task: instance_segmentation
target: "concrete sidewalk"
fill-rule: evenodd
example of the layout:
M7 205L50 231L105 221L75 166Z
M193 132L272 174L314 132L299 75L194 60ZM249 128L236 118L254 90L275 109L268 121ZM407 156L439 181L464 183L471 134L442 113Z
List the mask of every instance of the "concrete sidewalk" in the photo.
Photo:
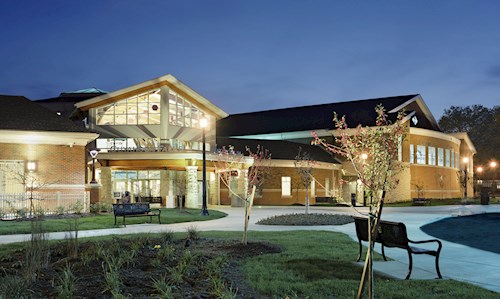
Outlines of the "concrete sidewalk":
M468 282L500 293L500 255L493 253L442 240L443 244L440 260L440 269L444 278ZM481 206L477 205L463 206L411 207L384 207L383 219L393 221L404 222L408 230L408 234L412 240L435 239L420 230L422 225L439 220L446 217L491 212L500 213L500 205ZM243 227L244 212L243 208L219 207L209 207L225 212L228 216L217 220L163 225L153 224L127 225L127 227L99 230L79 231L79 237L88 237L115 234L147 233L173 231L178 232L184 232L190 227L195 226L198 231L242 231ZM257 231L315 230L335 231L344 233L357 241L355 230L353 223L340 226L271 226L257 225L256 222L270 216L293 213L304 213L304 207L267 207L256 206L252 211L249 229ZM396 278L404 279L408 268L408 257L406 251L400 249L386 248L386 255L395 261L379 262L374 263L375 270ZM437 276L435 272L434 257L425 255L414 255L413 262L413 270L411 279L433 279ZM311 213L338 213L352 215L362 212L367 212L367 208L360 208L354 209L346 207L311 207ZM29 240L30 235L2 235L0 239L0 244L4 244ZM49 233L49 239L63 239L67 236L65 232ZM380 252L380 246L376 245L375 250Z

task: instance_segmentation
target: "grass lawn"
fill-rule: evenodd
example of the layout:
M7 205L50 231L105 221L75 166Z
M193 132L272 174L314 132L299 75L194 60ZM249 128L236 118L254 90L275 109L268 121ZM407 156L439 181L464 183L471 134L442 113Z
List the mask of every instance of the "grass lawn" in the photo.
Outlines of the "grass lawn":
M249 298L354 298L358 288L360 274L362 269L353 263L357 255L357 244L344 234L334 232L318 231L262 232L249 231L249 238L250 244L262 241L280 245L282 249L281 253L263 254L246 258L242 261L236 261L244 273L236 279L246 281L252 288L259 292L260 296ZM396 280L377 276L375 283L375 298L500 298L500 294L495 293L470 284L449 280ZM237 239L241 238L241 232L198 232L200 238ZM92 240L109 241L118 242L118 239L129 239L131 244L137 239L146 237L142 235L129 235L125 236L107 236L95 238L81 239L80 244ZM13 251L23 246L19 243L0 246L0 260ZM199 249L207 250L207 243L200 243L200 249L194 241L189 248L193 252ZM230 256L222 255L228 265L234 262ZM186 239L186 233L175 233L176 238ZM238 293L238 298L247 298L244 293ZM150 234L150 238L156 236L161 237L161 234ZM198 267L206 267L207 263L201 263ZM56 243L62 243L66 241L50 241ZM376 260L381 260L380 256L376 254ZM123 272L130 274L131 269Z
M361 269L353 265L358 253L357 244L347 236L339 233L320 231L312 233L308 231L296 231L283 233L251 232L249 240L265 240L282 245L285 249L282 253L265 255L247 259L244 265L245 274L252 286L260 291L273 297L286 298L284 296L304 298L354 298L358 288ZM476 286L451 280L395 280L378 276L375 282L375 298L500 298L500 295ZM381 260L381 256L377 255L375 260Z
M161 224L211 220L221 218L227 215L222 212L213 210L209 210L209 216L200 216L200 209L161 209ZM87 215L78 218L78 230L84 230L101 229L121 227L122 217L117 218L117 226L114 225L114 217L113 213L105 213L107 214ZM15 234L26 234L31 232L30 221L0 221L0 235ZM48 232L67 231L72 230L71 227L74 223L74 218L63 218L61 219L49 218L44 219L44 229ZM126 224L138 224L148 222L150 217L130 217L126 219ZM155 223L155 219L153 216L153 223Z

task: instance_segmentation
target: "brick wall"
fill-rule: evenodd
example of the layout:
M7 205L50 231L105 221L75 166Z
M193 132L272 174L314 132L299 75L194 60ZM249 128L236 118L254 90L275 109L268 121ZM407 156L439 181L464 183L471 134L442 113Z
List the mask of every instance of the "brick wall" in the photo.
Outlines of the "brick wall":
M85 182L85 147L81 146L49 145L17 144L12 144L0 143L0 160L13 160L32 161L36 161L36 174L41 182L48 185L43 189L48 192L61 191L66 188L66 191L74 190L76 192L81 192L85 190L84 186Z
M294 167L272 167L270 175L265 181L262 187L262 193L254 198L254 205L282 205L305 204L305 187L302 185L300 176ZM321 197L327 196L325 190L324 190L326 178L329 178L329 189L334 191L334 196L338 195L337 193L340 186L339 179L339 171L335 171L323 169L314 169L312 174L318 182L315 183L315 196L311 195L311 190L309 187L310 204L315 204L315 197L316 196ZM281 177L291 177L291 196L282 196L281 186L282 184ZM220 185L220 198L221 204L230 204L231 202L228 198L228 190L222 182ZM327 195L332 196L332 194Z

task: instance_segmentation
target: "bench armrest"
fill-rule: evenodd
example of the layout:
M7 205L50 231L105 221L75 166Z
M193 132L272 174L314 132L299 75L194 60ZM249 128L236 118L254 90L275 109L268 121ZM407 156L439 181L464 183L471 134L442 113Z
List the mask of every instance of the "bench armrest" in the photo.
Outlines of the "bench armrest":
M153 210L158 212L158 214L161 214L161 210L159 209L150 209L150 211L154 211Z
M413 241L409 239L407 240L411 243L417 244L428 243L434 242L438 243L438 248L437 252L440 252L442 247L442 243L441 241L436 239L420 241Z

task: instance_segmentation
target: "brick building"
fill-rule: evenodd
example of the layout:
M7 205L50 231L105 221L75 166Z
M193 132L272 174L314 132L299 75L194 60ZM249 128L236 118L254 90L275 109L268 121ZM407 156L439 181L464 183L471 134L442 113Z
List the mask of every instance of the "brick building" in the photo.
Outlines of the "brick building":
M22 196L29 189L35 190L36 196L41 200L46 200L44 205L61 206L65 204L64 199L70 198L74 201L77 197L81 199L85 196L85 175L86 153L85 146L91 141L95 139L98 135L75 125L68 118L61 117L52 111L46 109L22 96L8 96L0 95L0 120L0 183L0 210L4 213L8 213L15 208L23 209ZM50 199L56 198L55 202L49 204Z
M269 149L272 154L272 174L255 198L255 204L287 205L304 203L305 189L301 184L293 162L300 146L317 161L313 173L314 179L309 189L311 202L332 198L349 202L352 195L356 195L358 203L362 204L364 199L363 192L348 164L316 147L310 146L312 129L322 138L331 138L334 133L332 119L334 111L341 115L345 115L350 126L360 125L369 127L375 125L375 105L382 104L392 118L402 109L406 112L405 122L409 128L409 135L401 146L399 159L408 165L405 172L401 174L399 187L389 195L389 201L404 201L415 197L436 198L454 198L472 194L472 181L471 176L475 149L466 134L449 134L443 133L420 95L411 95L343 102L230 115L171 75L167 75L109 93L96 89L90 89L95 95L86 94L76 95L61 94L60 99L55 98L39 102L53 110L64 102L66 115L70 109L66 107L72 100L76 109L70 114L74 121L80 125L84 123L89 130L100 135L87 149L99 148L97 177L101 187L101 202L113 203L126 191L131 192L133 201L151 201L170 208L177 205L177 195L185 195L187 206L196 207L201 204L202 184L202 134L204 130L206 138L208 204L235 204L228 191L220 182L215 171L214 163L217 158L212 154L216 148L226 145L233 145L243 152L246 146L254 148L259 144ZM202 119L208 120L208 127L203 130L200 126ZM341 179L350 183L340 184ZM87 182L91 180L87 170Z

